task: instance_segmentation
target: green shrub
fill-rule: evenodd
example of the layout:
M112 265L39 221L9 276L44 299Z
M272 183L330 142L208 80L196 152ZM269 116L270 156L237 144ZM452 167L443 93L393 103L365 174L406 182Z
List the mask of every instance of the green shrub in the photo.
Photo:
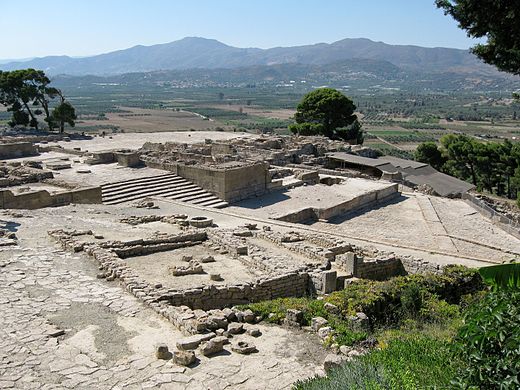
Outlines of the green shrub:
M460 316L460 312L459 305L451 304L443 300L440 300L436 295L432 295L424 300L423 304L419 312L419 316L424 322L435 323L445 323Z
M259 302L240 306L243 308L248 308L269 322L274 323L281 323L284 318L288 309L292 309L301 310L304 315L304 325L310 325L311 318L319 316L327 318L328 314L324 307L324 301L308 298L280 298L272 300Z
M397 338L390 341L380 349L355 359L334 370L325 378L314 378L304 381L300 381L295 384L295 389L299 390L380 389L392 389L415 390L419 388L444 388L449 385L455 374L457 367L457 362L450 348L449 342L436 339L424 334L408 334L401 332Z
M465 317L465 324L459 331L455 350L465 364L465 368L460 372L454 384L462 388L505 389L520 389L520 291L507 289L491 292L468 311Z

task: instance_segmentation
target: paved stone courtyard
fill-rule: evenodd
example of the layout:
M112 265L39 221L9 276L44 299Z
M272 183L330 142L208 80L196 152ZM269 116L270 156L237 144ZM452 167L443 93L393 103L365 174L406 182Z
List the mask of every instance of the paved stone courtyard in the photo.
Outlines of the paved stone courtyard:
M0 256L0 388L43 389L130 389L153 388L178 389L247 389L268 388L277 389L288 388L295 380L313 375L317 372L323 354L316 341L310 340L308 335L287 330L279 327L259 326L264 336L255 340L259 353L245 357L226 351L211 358L201 357L201 363L192 368L176 366L170 361L158 360L154 355L154 344L160 342L175 346L175 340L183 336L176 328L115 284L95 278L96 268L88 257L70 254L49 246L3 249Z

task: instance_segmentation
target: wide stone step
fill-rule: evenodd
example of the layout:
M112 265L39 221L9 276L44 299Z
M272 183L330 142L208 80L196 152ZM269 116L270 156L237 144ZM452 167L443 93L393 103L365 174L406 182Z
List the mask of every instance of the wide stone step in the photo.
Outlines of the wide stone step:
M165 174L161 175L151 176L121 181L103 184L101 188L108 189L122 187L126 187L132 184L145 183L162 179L163 178L181 178L180 176L173 174Z
M188 191L184 191L184 192L169 196L167 197L170 199L178 200L183 201L194 196L207 193L205 190L201 189L195 189L197 190Z
M102 189L102 196L108 197L127 194L129 193L133 193L142 189L149 189L149 190L157 188L157 189L169 187L170 188L176 186L188 185L191 183L183 179L179 180L175 179L176 180L170 180L158 182L153 182L140 185L133 185L130 187L120 188L116 190L106 190Z
M172 192L171 188L165 188L161 189L156 189L152 191L145 191L147 190L138 191L132 194L127 194L123 196L111 197L107 198L103 198L103 202L108 202L121 201L119 202L129 201L137 199L136 196L140 199L145 197L156 196L164 196L164 194ZM194 191L197 188L195 187L188 190L182 189L184 190L178 190L178 192Z
M197 205L201 204L202 205L208 202L217 200L220 201L222 201L215 196L210 194L205 194L205 195L195 199L188 201L192 204L196 204Z
M102 185L102 197L103 203L110 205L114 205L141 200L149 197L156 196L206 207L217 208L222 208L228 206L227 202L223 201L209 192L189 181L175 174L165 174L146 177L144 177Z
M219 202L210 204L203 205L206 207L220 209L225 208L229 206L228 202L219 200Z
M109 192L107 193L103 191L102 192L103 199L109 200L135 194L146 192L159 192L164 193L164 191L173 191L178 189L199 188L193 184L187 181L182 182L168 183L162 183L155 185L149 185L141 187L134 187L123 191L113 192Z

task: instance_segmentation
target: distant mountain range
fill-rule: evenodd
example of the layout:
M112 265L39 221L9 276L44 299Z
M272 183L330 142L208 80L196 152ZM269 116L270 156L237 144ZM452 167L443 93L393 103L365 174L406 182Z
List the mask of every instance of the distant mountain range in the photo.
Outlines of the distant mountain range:
M278 47L269 49L247 48L236 48L211 39L189 37L174 42L149 46L137 46L127 49L89 57L75 58L64 56L49 56L21 62L0 63L0 70L10 70L30 67L44 70L51 75L65 74L72 75L114 75L135 72L147 72L164 70L211 69L230 69L289 64L297 64L321 66L345 61L360 60L384 63L388 67L396 67L395 71L399 70L416 72L435 73L447 72L462 74L494 75L499 73L493 68L484 64L467 50L444 48L427 48L415 46L391 45L366 39L345 39L329 44L323 43L292 47Z

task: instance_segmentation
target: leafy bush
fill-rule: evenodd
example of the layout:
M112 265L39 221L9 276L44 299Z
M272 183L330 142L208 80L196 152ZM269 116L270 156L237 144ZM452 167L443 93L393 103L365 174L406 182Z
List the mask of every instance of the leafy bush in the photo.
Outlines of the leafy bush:
M447 387L455 374L457 367L457 361L452 352L448 341L436 339L424 334L408 334L401 332L398 337L390 341L380 349L355 359L334 370L325 378L314 378L304 381L300 381L295 384L295 389L299 390L380 389L395 389L414 390L420 388L442 388Z
M363 280L350 286L346 289L332 293L324 300L337 306L342 310L343 316L352 315L358 312L363 312L369 316L374 325L381 325L398 324L403 318L403 312L407 318L413 318L420 314L420 310L425 300L429 300L435 295L437 300L445 300L447 304L458 304L464 295L470 294L483 290L484 286L477 271L459 266L450 266L445 268L443 275L427 274L420 274L396 277L386 281L377 281ZM431 310L435 302L429 302Z
M460 329L457 340L456 349L466 367L460 372L454 384L462 388L483 388L520 389L520 290L505 289L491 292L481 301L468 311L465 317L465 325Z

